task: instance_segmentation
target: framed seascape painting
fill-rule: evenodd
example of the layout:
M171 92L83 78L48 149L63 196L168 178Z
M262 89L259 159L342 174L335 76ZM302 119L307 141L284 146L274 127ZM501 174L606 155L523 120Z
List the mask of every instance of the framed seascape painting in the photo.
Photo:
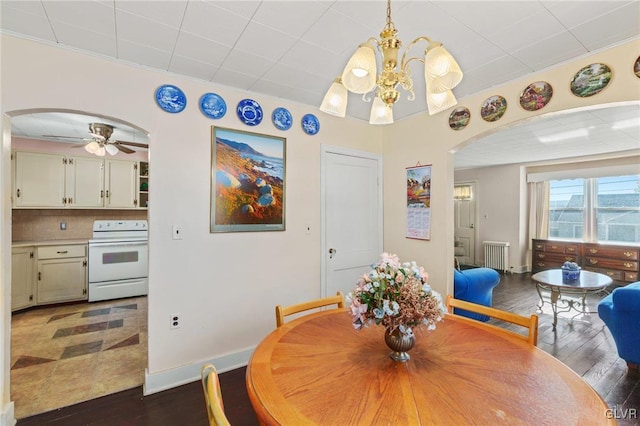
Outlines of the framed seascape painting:
M286 138L212 126L211 198L210 232L271 231L285 231L285 192Z

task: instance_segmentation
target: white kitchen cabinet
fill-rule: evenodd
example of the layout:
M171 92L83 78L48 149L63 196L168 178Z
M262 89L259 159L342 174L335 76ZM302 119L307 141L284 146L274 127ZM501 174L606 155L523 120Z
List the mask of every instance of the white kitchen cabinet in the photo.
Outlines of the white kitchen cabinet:
M138 203L137 178L137 163L132 161L120 160L105 160L105 207L114 208L136 208Z
M13 206L17 208L107 208L129 209L138 207L138 177L136 161L118 160L101 157L75 157L51 154L15 152L15 179L13 189Z
M15 190L13 197L15 207L65 207L65 157L61 155L21 152L16 152L15 175Z
M85 208L99 208L104 206L104 159L99 157L71 157L67 159L66 170L66 194L68 207Z
M34 289L34 285L35 247L27 246L29 247L16 247L12 248L11 279L11 307L12 311L29 307L35 305Z
M63 302L87 299L87 244L69 244L54 246L43 246L37 247L37 255L36 304L43 304Z

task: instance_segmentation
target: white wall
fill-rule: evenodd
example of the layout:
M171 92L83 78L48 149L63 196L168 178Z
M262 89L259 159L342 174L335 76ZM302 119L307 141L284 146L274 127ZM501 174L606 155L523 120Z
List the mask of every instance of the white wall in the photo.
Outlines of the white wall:
M478 219L476 223L477 234L475 248L475 257L474 262L479 265L484 264L482 241L505 241L510 243L510 253L509 266L518 269L521 265L520 255L518 246L519 242L520 216L527 214L520 204L520 167L516 165L508 165L499 167L483 168L455 171L455 182L476 181L476 206Z
M640 81L631 70L640 50L640 40L636 39L607 50L591 54L550 69L538 72L459 100L458 106L468 106L472 115L469 125L461 131L450 130L447 112L431 116L425 113L408 118L384 129L385 250L397 253L401 259L414 259L425 266L431 277L430 282L435 289L444 293L452 292L453 244L453 194L454 174L453 167L454 153L476 139L534 117L542 117L569 110L629 102L638 103L640 99ZM516 241L520 252L510 259L516 266L526 263L527 238L522 228L526 223L521 216L526 208L526 198L520 182L523 171L514 166L499 170L499 176L490 178L494 183L499 177L519 180L501 183L506 192L514 197L504 209L507 214L491 212L499 199L499 193L489 185L481 191L482 203L480 212L488 212L487 234L500 238L505 231L505 239ZM432 220L430 241L413 240L405 238L406 215L405 168L418 164L432 164ZM569 89L570 80L579 69L594 62L602 62L610 65L614 75L608 87L596 96L581 98L574 96ZM549 82L554 88L553 100L540 111L528 112L518 106L519 95L529 84L540 80ZM504 116L497 122L489 123L480 118L480 108L485 99L493 95L503 95L507 100L509 107Z
M2 35L2 112L13 116L19 111L45 108L74 110L114 117L145 129L150 135L150 208L148 213L150 230L149 355L147 386L149 392L194 380L203 361L215 359L221 371L246 363L254 346L275 327L274 306L320 297L320 144L326 144L381 154L381 130L360 121L330 117L314 108L280 100L121 64L55 47ZM211 144L211 125L287 137L286 194L286 231L216 234L209 233ZM154 94L157 87L167 83L178 85L188 97L187 109L179 114L168 114L155 105ZM261 125L249 127L241 123L235 113L236 103L246 97L256 98L266 114ZM228 113L218 121L207 119L198 109L198 98L210 90L219 94L227 101ZM269 114L279 105L291 110L295 123L289 131L283 132L273 126ZM322 124L318 135L310 136L301 131L300 120L304 113L315 113ZM171 313L182 313L182 327L177 330L169 330L169 318ZM183 240L171 240L173 224L182 226ZM9 374L9 359L3 362L4 378ZM10 194L10 184L3 181L4 196ZM304 224L311 224L312 235L305 235ZM10 236L3 239L3 248L10 249ZM3 165L9 166L9 157L3 155Z
M153 391L195 379L201 361L214 360L222 371L244 363L254 347L274 326L274 306L320 296L319 145L323 143L384 154L384 249L398 254L402 259L419 261L431 275L431 284L444 294L452 287L453 245L453 149L485 133L536 114L511 108L498 123L486 123L476 117L482 101L492 94L503 94L513 106L525 85L542 78L557 88L567 87L570 77L581 67L597 59L610 64L616 74L610 86L595 98L579 99L558 89L544 113L605 102L637 100L640 82L630 71L640 49L637 41L505 85L460 101L476 114L464 131L454 132L447 126L448 113L429 116L424 113L381 128L354 120L340 120L318 112L314 108L117 63L53 47L2 35L2 112L11 114L36 108L67 109L116 117L147 130L151 134L150 167L152 198L149 214L150 232L149 360L146 391ZM234 116L234 105L244 97L256 97L267 113L281 105L290 109L297 123L304 113L315 112L321 120L320 134L307 137L297 125L281 135L287 137L287 228L286 232L209 234L210 128L212 124L271 134L280 134L267 118L257 128L247 128ZM432 164L432 224L430 241L406 240L406 168L418 164ZM187 110L179 114L167 114L156 106L152 97L156 87L167 82L181 86L188 98ZM223 119L213 122L202 115L196 106L199 95L212 90L226 98L229 110ZM9 411L7 381L10 361L5 358L1 369L4 417ZM183 328L169 331L169 314L182 313ZM182 225L184 240L171 240L172 224ZM3 206L5 210L11 184L2 179ZM0 234L5 261L10 244L7 232ZM310 223L315 231L309 236L304 235L303 224ZM1 159L3 172L10 162L3 149ZM2 315L7 317L8 301L3 300ZM2 336L7 354L8 330ZM5 232L10 214L2 218Z

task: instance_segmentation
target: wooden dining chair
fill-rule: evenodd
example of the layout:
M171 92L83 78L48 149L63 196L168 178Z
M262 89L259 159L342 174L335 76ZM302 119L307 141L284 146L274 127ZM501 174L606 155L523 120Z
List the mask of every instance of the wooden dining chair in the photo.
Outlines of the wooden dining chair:
M231 426L225 414L219 380L217 372L214 366L210 363L205 363L201 369L201 377L209 423L210 426Z
M462 320L471 322L481 327L485 327L499 330L522 339L534 346L537 346L538 326L538 316L534 314L528 317L502 310L457 299L451 295L447 295L446 300L447 311L451 314L454 314L454 308L456 308L488 316L492 318L524 327L528 330L527 336L489 323L485 323L459 315L455 315Z
M308 310L322 307L337 304L337 308L344 308L344 299L342 294L339 290L335 296L326 297L326 298L317 299L286 307L279 305L276 306L276 321L277 327L283 326L285 317L293 314Z

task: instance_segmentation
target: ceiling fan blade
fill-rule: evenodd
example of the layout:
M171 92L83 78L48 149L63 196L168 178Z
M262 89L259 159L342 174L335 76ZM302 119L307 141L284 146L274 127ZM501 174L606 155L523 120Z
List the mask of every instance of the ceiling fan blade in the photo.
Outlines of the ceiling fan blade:
M133 142L124 141L118 140L119 141L114 141L112 142L120 144L122 145L126 145L148 149L148 144Z
M49 138L62 139L78 139L83 140L86 138L79 137L75 137L59 135L41 135L41 137Z
M120 142L110 142L110 144L114 145L117 149L125 153L130 154L135 152L137 152L133 150L122 145L121 144Z

